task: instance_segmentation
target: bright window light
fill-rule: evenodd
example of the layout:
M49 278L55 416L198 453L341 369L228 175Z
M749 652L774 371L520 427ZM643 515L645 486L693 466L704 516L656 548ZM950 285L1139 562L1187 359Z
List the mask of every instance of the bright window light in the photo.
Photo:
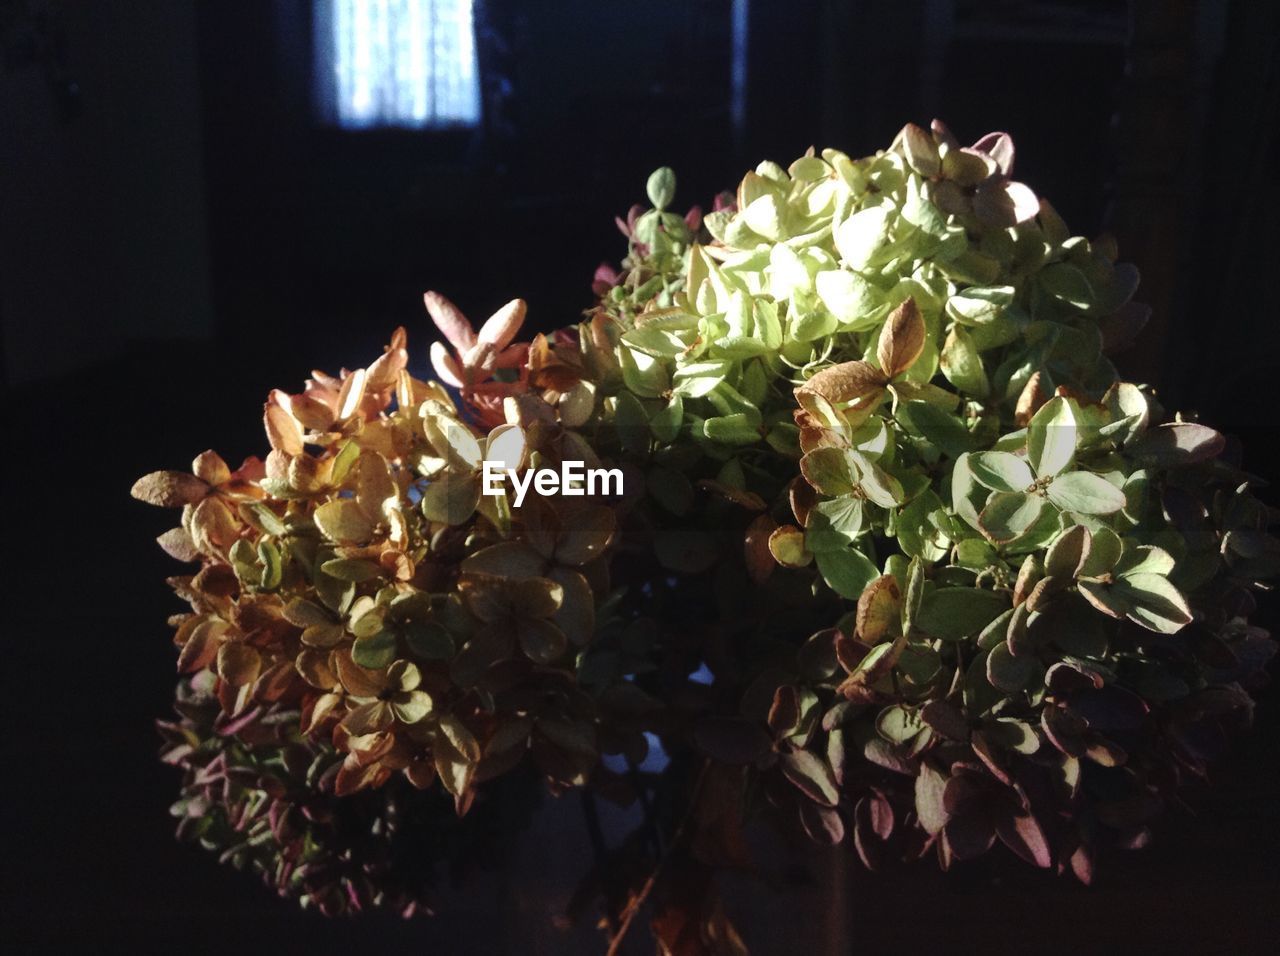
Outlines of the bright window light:
M420 129L476 125L480 118L480 92L474 40L472 0L315 0L316 96L322 119L345 130L385 127Z

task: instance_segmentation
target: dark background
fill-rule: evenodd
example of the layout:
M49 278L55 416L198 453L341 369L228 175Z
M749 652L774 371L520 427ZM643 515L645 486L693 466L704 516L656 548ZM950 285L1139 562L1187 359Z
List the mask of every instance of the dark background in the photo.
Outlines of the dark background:
M471 881L438 920L331 922L297 911L169 834L176 774L156 761L152 720L168 712L174 674L165 616L178 608L161 581L174 567L151 541L173 522L127 497L132 479L213 446L234 462L263 450L259 407L269 387L296 388L310 369L367 363L397 323L409 327L414 369L424 375L430 331L419 295L437 288L479 320L516 294L530 301L529 332L572 323L589 301L593 268L625 252L611 218L642 198L646 173L665 162L679 172L679 205L704 204L765 156L787 163L811 144L862 154L887 145L903 122L943 117L963 140L1003 128L1018 142L1017 172L1087 236L1110 230L1141 271L1156 317L1121 369L1245 440L1247 466L1280 474L1270 391L1280 371L1275 131L1279 102L1276 4L1248 2L1015 2L755 0L750 2L745 120L735 125L730 108L730 3L725 0L479 2L486 119L474 133L340 132L317 125L310 104L310 7L308 0L0 0L0 317L6 397L3 688L2 941L8 951L344 951L436 947L446 952L561 952L597 942L590 928L568 936L548 928L588 851L573 797L555 800L504 873ZM992 858L947 876L928 865L879 877L814 856L811 883L793 878L801 862L766 848L766 882L736 887L731 902L757 952L911 950L1272 952L1280 887L1280 702L1271 694L1215 784L1160 827L1152 849L1107 858L1092 890Z

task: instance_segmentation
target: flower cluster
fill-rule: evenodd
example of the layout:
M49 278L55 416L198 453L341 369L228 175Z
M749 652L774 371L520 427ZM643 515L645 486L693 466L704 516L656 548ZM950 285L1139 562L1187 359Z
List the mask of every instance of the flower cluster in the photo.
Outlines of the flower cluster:
M684 833L703 863L740 859L742 819L759 810L792 817L816 841L849 843L869 866L934 852L944 867L1001 843L1032 864L1090 877L1099 846L1143 844L1152 818L1248 719L1274 642L1249 621L1258 584L1280 570L1280 544L1267 533L1274 518L1210 427L1165 414L1151 390L1119 380L1107 356L1141 329L1136 269L1116 262L1113 243L1072 236L1050 205L1014 179L1010 137L994 133L965 148L940 124L906 127L888 150L857 160L833 149L756 168L707 215L670 213L676 179L664 168L649 178L650 208L618 221L631 246L621 269L596 272L597 302L580 324L517 344L525 303L507 304L477 331L445 297L428 292L427 309L446 340L430 350L439 383L413 378L403 329L366 368L313 377L299 395L273 391L264 410L270 453L235 470L207 451L189 473L157 472L138 481L134 496L183 511L161 546L199 570L173 582L192 610L176 619L179 668L201 692L209 719L181 727L182 759L245 763L268 725L283 768L294 749L326 769L288 778L290 799L305 806L309 787L337 804L394 787L442 788L464 813L487 782L531 762L553 787L588 786L617 796L620 776L600 763L606 753L638 762L657 733L677 770L700 765ZM624 494L598 498L480 493L485 462L516 473L571 461L623 470ZM211 794L202 762L188 799L224 803L217 820L241 820L243 798Z

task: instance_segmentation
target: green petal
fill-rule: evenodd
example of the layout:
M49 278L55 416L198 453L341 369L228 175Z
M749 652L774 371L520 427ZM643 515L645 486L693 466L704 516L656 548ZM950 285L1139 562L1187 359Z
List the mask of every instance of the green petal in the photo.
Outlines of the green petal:
M1126 501L1124 493L1100 476L1087 472L1073 472L1056 477L1046 490L1047 497L1061 510L1090 515L1101 515L1112 514L1124 508Z
M1035 476L1027 462L1023 459L1008 452L998 451L988 451L973 454L967 459L969 470L975 480L984 486L998 492L1023 492L1035 482Z

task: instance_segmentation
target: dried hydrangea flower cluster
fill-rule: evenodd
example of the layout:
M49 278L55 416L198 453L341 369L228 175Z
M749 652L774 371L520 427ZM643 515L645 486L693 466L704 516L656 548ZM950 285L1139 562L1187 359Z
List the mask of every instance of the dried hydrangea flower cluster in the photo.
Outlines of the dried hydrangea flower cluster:
M888 150L858 160L833 150L755 169L707 215L671 213L675 176L661 169L648 182L652 206L618 222L630 245L621 269L596 272L597 304L577 326L513 345L526 308L517 299L476 330L446 298L428 293L426 307L447 340L430 352L442 384L413 378L403 329L371 365L333 377L316 372L301 394L271 393L264 418L272 452L233 471L209 452L187 473L155 472L134 487L138 498L182 509L182 525L160 538L166 550L200 569L172 582L193 609L176 620L180 667L218 703L214 718L184 731L193 750L260 732L267 715L296 714L287 739L337 768L309 785L337 800L399 780L448 792L463 812L486 783L529 759L555 788L586 785L617 796L621 777L600 763L602 753L643 759L647 732L659 734L676 771L700 765L687 827L700 866L740 859L742 815L763 807L792 816L815 840L848 843L868 865L935 852L943 867L1002 843L1031 863L1090 878L1097 846L1143 844L1149 822L1188 775L1198 775L1249 713L1274 642L1249 620L1257 585L1280 569L1272 512L1249 493L1254 480L1226 459L1222 437L1204 425L1166 416L1150 390L1120 381L1105 354L1130 340L1144 321L1134 268L1116 262L1112 242L1072 236L1049 204L1012 178L1013 143L1001 133L964 148L939 124L906 127ZM625 494L605 499L480 494L485 460L519 471L575 461L624 469Z

